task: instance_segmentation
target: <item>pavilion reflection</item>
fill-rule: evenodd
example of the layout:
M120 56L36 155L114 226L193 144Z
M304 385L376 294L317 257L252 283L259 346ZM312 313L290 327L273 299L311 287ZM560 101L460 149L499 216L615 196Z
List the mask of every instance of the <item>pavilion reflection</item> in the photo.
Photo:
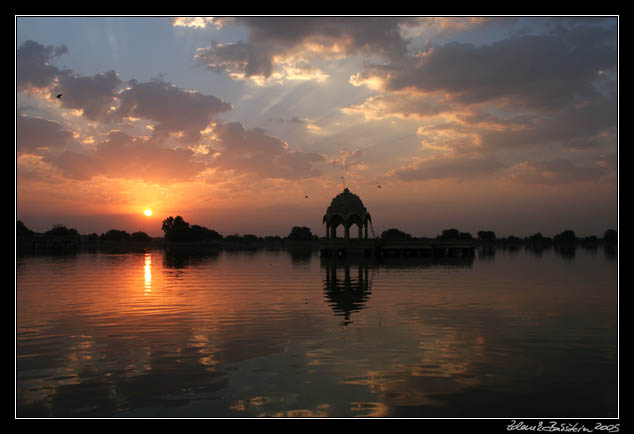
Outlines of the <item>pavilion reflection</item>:
M353 312L357 312L364 309L371 293L371 283L368 271L368 265L363 263L353 264L345 262L327 262L323 264L325 269L324 289L325 297L328 303L332 308L336 316L343 316L342 325L347 325L351 323L351 316Z

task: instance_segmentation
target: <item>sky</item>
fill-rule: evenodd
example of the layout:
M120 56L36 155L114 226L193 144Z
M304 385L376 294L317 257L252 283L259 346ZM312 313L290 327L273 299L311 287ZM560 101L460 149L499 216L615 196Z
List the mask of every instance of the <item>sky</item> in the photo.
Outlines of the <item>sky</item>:
M376 235L395 227L417 236L436 236L449 227L472 233L490 229L500 236L555 235L570 228L580 236L599 235L618 226L618 41L618 16L527 17L523 16L247 16L225 17L117 16L99 17L15 16L15 218L39 233L61 224L87 234L117 229L160 236L162 219L180 214L186 221L228 234L288 235L293 226L307 226L320 237L326 234L322 219L332 198L346 187L359 196L370 213Z

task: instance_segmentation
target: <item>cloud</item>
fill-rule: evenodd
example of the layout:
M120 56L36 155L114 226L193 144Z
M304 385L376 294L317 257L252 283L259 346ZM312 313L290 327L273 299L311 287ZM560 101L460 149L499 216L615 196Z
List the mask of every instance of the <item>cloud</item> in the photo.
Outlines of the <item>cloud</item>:
M513 128L504 128L481 130L480 135L482 143L490 149L517 148L535 146L557 145L564 148L585 149L596 148L606 145L616 145L616 133L618 117L617 95L597 96L597 97L556 112L539 113L511 118L506 121ZM505 123L500 121L501 126Z
M97 159L93 156L80 153L73 151L66 151L56 156L51 156L44 159L44 160L62 171L64 177L66 178L78 180L87 180L91 179L95 176L101 174L101 170Z
M80 111L85 118L92 121L121 122L130 118L141 118L156 122L153 126L153 138L160 141L171 135L178 141L190 143L200 141L201 134L218 114L233 109L230 104L212 95L204 95L199 92L179 88L160 79L156 79L143 83L133 80L129 81L125 89L118 91L124 84L113 70L91 76L81 76L73 74L71 70L61 70L48 64L52 58L68 52L66 47L45 46L33 41L27 41L17 50L17 72L16 77L19 90L27 91L48 89L50 97L62 93L62 98L53 99L60 103L62 108Z
M226 71L241 77L249 77L260 76L268 79L274 73L274 63L285 64L286 74L301 77L311 77L323 80L324 74L307 64L312 57L335 57L347 55L363 54L394 59L404 55L407 49L407 42L401 34L401 26L408 23L415 23L416 19L407 17L238 17L230 20L233 24L247 27L249 34L247 42L220 43L213 41L210 46L198 49L195 58L198 63L216 72Z
M205 130L218 114L231 110L232 105L212 95L205 95L195 91L181 89L160 79L156 79L146 83L130 82L130 86L119 94L120 105L115 113L121 118L130 117L147 119L156 122L153 129L153 139L158 140L163 140L171 134L180 142L191 143L199 141L201 137L201 131Z
M73 132L64 128L61 124L57 122L36 117L32 117L21 114L16 117L16 142L18 152L33 152L40 154L53 150L58 150L67 146L76 144Z
M221 28L225 19L221 17L173 17L172 20L172 25L175 27L181 27L190 28L203 29L209 26L213 26L219 29Z
M344 108L343 113L361 114L368 120L391 118L414 119L420 122L418 133L424 148L452 151L493 151L556 146L563 148L588 150L616 144L618 110L616 26L613 20L586 20L583 25L547 20L552 25L548 34L513 36L485 46L454 42L433 46L394 62L369 66L349 79L354 86L365 86L382 93L368 98L361 104Z
M57 83L51 90L51 95L63 94L59 100L63 108L81 110L84 116L90 120L106 120L109 114L116 109L116 90L122 83L116 72L111 70L105 73L97 74L91 77L84 77L68 74L60 76Z
M161 147L144 138L133 137L119 131L111 131L105 140L97 145L94 151L77 152L73 151L67 151L57 156L48 158L47 161L62 171L65 177L80 180L87 180L99 175L112 178L127 179L135 179L159 183L190 180L204 169L204 164L195 160L194 154L191 150L183 148L174 149Z
M340 150L337 157L330 159L331 165L335 168L347 170L354 169L363 169L368 168L363 161L365 155L365 151L361 149L357 148L352 151Z
M565 159L557 159L549 161L525 162L519 163L511 168L512 175L511 179L517 182L529 184L557 185L570 184L582 182L596 182L605 177L615 172L615 168L611 164L611 160L609 159L599 161L597 165L589 167L578 166Z
M36 88L43 88L49 86L59 76L67 72L49 64L52 59L68 52L67 46L56 46L51 45L45 46L29 39L19 47L16 53L16 81L17 89L27 91Z
M487 176L504 168L502 164L494 158L482 156L460 157L451 157L444 156L424 160L410 166L397 169L387 174L393 176L403 181L422 181L436 179L445 179L450 178L466 180Z
M320 174L315 165L326 160L321 154L299 151L290 149L286 143L260 129L246 130L240 122L217 124L214 130L216 139L215 152L211 152L212 157L211 166L223 171L233 170L239 173L245 173L266 178L291 179L311 178Z
M353 78L356 83L380 83L384 91L397 91L443 92L464 105L504 99L507 105L537 109L554 109L573 103L577 97L591 97L597 94L596 84L600 71L611 70L617 66L616 31L615 27L579 26L568 32L566 37L551 35L535 35L515 36L486 45L478 46L466 43L454 42L429 47L415 54L385 65L370 65ZM585 45L579 41L593 41Z

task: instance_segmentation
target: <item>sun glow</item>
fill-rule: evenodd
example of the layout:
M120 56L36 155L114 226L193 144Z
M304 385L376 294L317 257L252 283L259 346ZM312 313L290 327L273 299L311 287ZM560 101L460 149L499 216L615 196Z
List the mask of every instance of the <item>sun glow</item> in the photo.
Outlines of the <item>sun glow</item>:
M152 215L152 211L150 209L146 209L144 212L145 215L149 217L150 216Z

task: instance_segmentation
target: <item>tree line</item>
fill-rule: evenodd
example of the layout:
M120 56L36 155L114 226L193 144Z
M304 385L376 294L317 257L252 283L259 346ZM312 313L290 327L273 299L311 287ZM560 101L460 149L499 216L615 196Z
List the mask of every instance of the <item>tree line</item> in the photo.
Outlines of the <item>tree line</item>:
M618 232L614 229L609 229L605 231L602 238L595 236L577 237L576 233L572 230L565 230L551 238L543 236L541 232L536 233L528 237L522 238L513 235L501 238L497 237L494 231L486 230L477 231L477 238L467 232L462 232L454 228L442 230L441 234L435 237L436 239L453 240L465 239L476 240L485 243L509 243L541 245L552 244L560 245L604 243L616 244L618 240ZM382 232L380 238L384 240L395 239L415 239L415 237L396 228L392 228Z
M578 237L573 230L565 230L551 238L544 236L539 232L524 238L512 236L498 238L493 230L479 230L475 238L472 234L453 228L443 230L434 238L447 240L465 239L476 240L483 243L510 243L536 245L545 245L552 244L559 245L605 243L616 244L618 240L618 232L614 229L609 229L605 231L602 238L595 236ZM164 234L164 239L170 242L221 242L234 243L279 242L284 239L279 236L269 236L261 237L251 234L240 235L234 234L224 236L216 231L203 226L189 223L180 216L174 217L170 216L163 220L161 228ZM82 237L75 228L68 228L63 225L55 225L50 229L42 234L53 237L81 237L88 241L119 242L123 241L140 242L150 242L153 238L144 232L140 231L129 233L124 230L112 229L100 235L93 233ZM289 234L285 239L293 241L306 242L319 240L318 236L312 233L310 228L303 226L293 226ZM417 239L411 235L397 228L390 228L381 233L380 238L384 240L395 239ZM16 223L16 237L21 238L39 235L25 226L19 219Z
M224 236L216 231L203 226L192 224L186 221L180 216L173 217L171 216L162 221L162 229L166 241L173 242L224 242L234 244L265 242L280 242L284 239L279 236L269 236L261 237L251 234L243 234L245 235L233 234ZM311 232L310 228L303 226L294 226L286 238L287 240L296 241L317 241L319 238Z
M134 232L131 234L123 230L112 229L100 235L93 233L86 235L80 235L78 231L74 228L69 228L64 225L55 225L49 230L43 233L37 233L27 227L21 220L16 221L16 236L19 238L38 236L44 236L66 238L81 238L88 241L110 241L114 242L127 241L149 242L153 239L147 233L140 231Z

